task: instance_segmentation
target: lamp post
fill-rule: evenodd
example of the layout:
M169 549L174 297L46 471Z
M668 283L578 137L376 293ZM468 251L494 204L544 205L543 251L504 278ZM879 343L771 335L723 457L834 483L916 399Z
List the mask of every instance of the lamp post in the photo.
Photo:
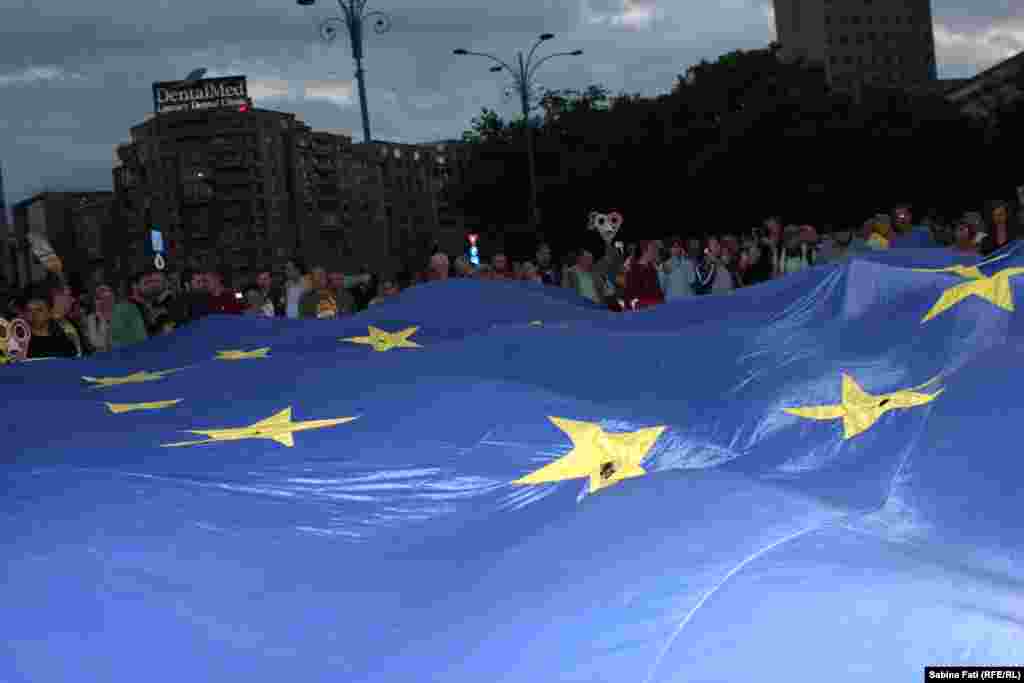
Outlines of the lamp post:
M375 32L381 34L390 30L391 22L387 15L378 11L366 11L367 0L337 0L342 12L342 17L329 17L320 23L320 32L323 39L329 43L337 38L339 24L346 29L350 40L353 58L356 65L355 74L359 91L364 139L367 144L372 141L369 121L363 65L363 35L364 25L367 20L373 19ZM297 4L304 6L313 6L317 0L296 0Z
M537 182L533 133L529 119L533 78L539 66L552 58L562 56L578 56L583 54L582 50L553 53L543 57L534 62L534 58L537 48L543 43L554 38L553 34L545 33L540 35L525 58L521 50L518 54L515 68L493 55L460 49L453 50L454 54L460 56L470 55L484 57L497 63L490 68L490 72L499 73L506 70L512 76L519 96L526 136L530 196L529 217L531 228L537 233L540 223L537 196Z

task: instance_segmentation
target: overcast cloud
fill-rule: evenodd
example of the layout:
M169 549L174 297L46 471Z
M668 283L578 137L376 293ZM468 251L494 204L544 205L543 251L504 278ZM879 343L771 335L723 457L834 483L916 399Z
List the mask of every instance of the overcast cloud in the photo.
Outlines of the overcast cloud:
M315 129L348 130L361 141L359 108L352 81L353 65L346 35L330 46L319 41L318 21L339 11L336 3L322 1L314 7L300 7L292 0L137 0L129 4L120 0L0 0L0 103L0 154L8 203L45 189L110 189L114 148L152 108L151 83L181 78L194 68L207 67L210 75L246 74L256 106L294 112ZM657 0L370 0L368 9L385 11L393 18L390 33L367 35L365 45L368 95L374 138L416 143L458 137L483 106L514 114L516 103L504 95L509 81L489 72L485 59L452 56L452 48L463 47L509 60L543 31L557 34L548 51L585 50L584 57L551 59L538 73L537 83L550 88L582 87L597 82L614 91L652 95L669 90L689 65L731 50L762 47L775 37L769 0L722 0L717 3ZM1010 11L1011 0L934 0L935 31L941 77L966 77L1024 49L1024 19Z

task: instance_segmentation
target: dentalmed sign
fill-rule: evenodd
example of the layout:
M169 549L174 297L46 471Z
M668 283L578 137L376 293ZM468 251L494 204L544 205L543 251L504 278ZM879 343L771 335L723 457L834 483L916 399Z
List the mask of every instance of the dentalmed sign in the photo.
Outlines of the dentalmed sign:
M227 107L236 107L248 103L246 76L231 76L220 78L204 79L193 81L180 81L158 82L153 84L154 110L157 114L178 111L189 111Z

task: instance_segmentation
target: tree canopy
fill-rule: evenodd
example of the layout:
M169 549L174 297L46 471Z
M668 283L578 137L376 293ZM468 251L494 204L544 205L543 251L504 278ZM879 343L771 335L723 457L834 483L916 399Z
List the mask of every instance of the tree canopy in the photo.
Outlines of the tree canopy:
M1021 141L1019 108L999 113L998 121L1016 121L1016 125L987 125L968 118L940 95L915 95L893 90L863 90L859 98L829 89L823 69L801 62L783 62L775 44L763 50L737 51L690 67L667 93L653 97L625 94L613 96L599 84L579 90L547 91L538 103L544 119L534 130L537 156L538 196L544 231L557 248L568 249L580 243L589 211L617 210L625 214L624 239L745 231L773 213L788 220L848 228L899 201L913 201L918 210L959 211L990 196L1010 196L1024 178L1006 178L996 152ZM528 182L523 122L503 120L495 111L484 109L463 137L471 146L470 172L456 199L468 215L479 217L484 229L526 223Z

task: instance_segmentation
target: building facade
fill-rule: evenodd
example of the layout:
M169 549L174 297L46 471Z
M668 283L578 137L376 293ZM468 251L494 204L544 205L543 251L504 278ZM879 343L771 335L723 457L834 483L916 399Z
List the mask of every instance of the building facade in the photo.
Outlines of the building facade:
M931 0L774 0L776 27L783 57L791 59L801 58L824 66L830 83L838 88L855 88L861 85L902 88L932 81L937 78Z
M21 288L43 279L47 272L32 256L28 235L34 233L46 237L63 261L64 271L74 285L87 286L95 279L104 277L107 266L104 250L113 219L114 198L112 192L44 192L15 204L13 208L13 224L9 230L3 253L4 269L9 285Z
M993 66L970 79L964 79L946 92L945 97L959 106L963 112L985 119L1001 107L1014 103L1024 98L1024 51Z
M313 130L292 114L249 107L162 113L131 129L131 143L118 146L114 182L116 196L114 269L124 276L145 266L149 225L163 229L170 268L218 269L232 275L237 286L263 264L281 268L287 259L297 256L309 263L350 272L366 267L375 272L400 269L426 247L461 227L447 199L446 185L457 180L459 151L451 145L407 145L379 142L355 145L348 134Z

